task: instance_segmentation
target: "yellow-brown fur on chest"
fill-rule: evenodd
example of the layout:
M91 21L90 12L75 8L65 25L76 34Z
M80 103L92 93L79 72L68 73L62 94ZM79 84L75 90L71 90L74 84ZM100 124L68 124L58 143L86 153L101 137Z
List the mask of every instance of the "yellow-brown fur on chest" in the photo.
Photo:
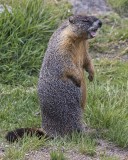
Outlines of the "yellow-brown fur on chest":
M74 33L71 33L70 30L65 30L63 34L63 41L61 43L60 48L61 54L65 54L64 55L70 58L70 63L72 64L67 64L67 63L65 60L64 79L65 79L69 77L74 77L72 78L77 80L80 85L82 95L81 100L81 104L82 108L84 108L86 100L86 87L84 73L84 64L86 60L86 56L88 48L88 46L87 42L84 37L79 37L79 38L74 35Z
M76 40L73 44L72 52L73 54L73 62L77 67L80 77L81 81L81 91L82 95L81 100L81 105L84 110L86 99L86 86L85 82L84 69L84 64L86 60L87 44L87 42L86 41L82 39L83 40L79 39L81 40Z

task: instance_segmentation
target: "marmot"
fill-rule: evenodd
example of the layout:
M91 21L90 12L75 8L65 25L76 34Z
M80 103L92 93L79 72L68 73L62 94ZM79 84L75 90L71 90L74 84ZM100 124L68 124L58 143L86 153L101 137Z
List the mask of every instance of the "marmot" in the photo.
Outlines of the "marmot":
M84 74L84 70L88 71L89 76L88 77L91 82L94 76L94 68L90 57L88 53L88 39L95 37L97 30L102 26L102 22L97 18L93 16L74 15L69 17L53 34L50 39L43 61L40 73L38 85L38 94L41 108L42 124L42 130L38 129L24 128L9 132L6 136L6 139L10 141L14 141L18 139L18 137L22 137L25 132L32 134L35 132L37 136L47 135L49 137L63 136L71 133L74 131L79 131L77 132L83 131L82 117L82 113L86 102L86 87Z

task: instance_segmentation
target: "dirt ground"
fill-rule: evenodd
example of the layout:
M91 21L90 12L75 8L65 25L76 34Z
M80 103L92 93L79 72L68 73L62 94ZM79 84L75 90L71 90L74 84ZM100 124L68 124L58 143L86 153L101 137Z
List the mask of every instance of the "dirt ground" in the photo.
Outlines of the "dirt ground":
M128 150L122 150L122 149L115 146L111 143L109 143L106 141L100 139L100 140L96 141L98 142L98 145L96 151L96 155L92 157L82 154L81 154L77 151L75 149L73 150L67 150L64 148L62 148L63 152L64 152L65 156L68 160L100 160L102 156L103 157L108 157L106 158L113 157L118 158L120 160L128 160ZM42 148L41 150L37 151L33 151L31 152L26 155L26 159L24 160L50 160L50 152L55 149L51 148Z

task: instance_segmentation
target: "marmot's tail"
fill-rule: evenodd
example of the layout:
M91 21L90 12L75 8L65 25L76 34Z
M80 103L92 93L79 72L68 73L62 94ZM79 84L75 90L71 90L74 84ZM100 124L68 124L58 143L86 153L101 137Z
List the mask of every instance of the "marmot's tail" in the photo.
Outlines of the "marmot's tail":
M42 128L18 128L20 129L16 129L13 131L9 131L6 135L5 137L7 141L12 142L18 141L19 138L23 138L25 134L28 135L33 136L34 135L38 137L40 140L42 136L43 138L43 136L47 138L49 137L50 138Z

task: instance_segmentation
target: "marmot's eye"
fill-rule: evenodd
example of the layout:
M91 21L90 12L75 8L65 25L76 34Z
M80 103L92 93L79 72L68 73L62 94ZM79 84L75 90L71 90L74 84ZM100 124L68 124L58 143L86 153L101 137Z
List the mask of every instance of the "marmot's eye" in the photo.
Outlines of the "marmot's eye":
M75 17L71 16L69 18L69 22L73 24L75 23L74 18Z
M88 19L84 19L81 21L85 22L89 22L89 20Z

